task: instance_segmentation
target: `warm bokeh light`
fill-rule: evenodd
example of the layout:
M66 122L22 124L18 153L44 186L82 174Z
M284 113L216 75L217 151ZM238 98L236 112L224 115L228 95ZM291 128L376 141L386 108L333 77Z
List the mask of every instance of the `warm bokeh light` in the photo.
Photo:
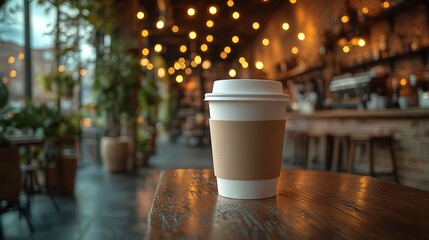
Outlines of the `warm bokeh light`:
M189 16L193 16L197 13L196 12L195 8L191 7L189 8L188 8L187 13Z
M183 71L186 67L186 64L184 63L180 63L180 67Z
M382 5L382 8L386 9L390 7L390 3L387 1L383 1L381 7Z
M208 60L204 60L202 64L202 68L205 69L209 69L211 66L211 62Z
M199 65L194 61L191 61L191 66L195 68L196 67Z
M239 37L237 36L233 36L232 39L233 44L234 43L238 43L239 41Z
M214 5L213 5L209 7L209 13L213 15L217 13L218 10L216 6Z
M187 68L186 67L185 72L187 75L191 75L192 73L192 69L191 68Z
M242 65L242 67L246 69L247 67L248 69L248 65L249 66L247 62L243 62Z
M367 7L363 7L362 10L363 15L364 14L368 14L369 10Z
M57 70L59 71L57 72L64 72L65 70L65 66L63 65L59 65Z
M188 50L187 49L186 45L181 45L179 49L180 51L180 52L184 53Z
M260 28L260 24L257 22L253 22L252 27L252 28L256 30Z
M15 78L17 75L17 71L16 70L12 70L9 72L9 76L12 78Z
M296 0L290 0L290 3L295 4L296 2Z
M301 32L297 35L297 36L299 40L303 41L305 38L305 34Z
M224 47L224 53L225 51L228 55L231 51L231 48L229 46L225 46L227 47Z
M206 52L208 49L208 45L206 44L202 44L200 47L201 51Z
M179 31L179 27L177 25L173 25L175 26L172 26L172 30L175 34L176 33Z
M175 68L171 67L168 68L168 73L171 75L175 73Z
M226 52L222 52L221 51L220 56L222 59L226 59L227 57L227 53Z
M142 19L146 16L145 15L142 11L139 11L136 16L137 16L138 19Z
M197 55L198 56L195 56L194 60L197 64L201 64L202 60L201 56Z
M142 55L145 56L149 55L149 51L150 52L148 48L144 48L143 50L142 48Z
M255 63L255 67L260 70L264 68L264 65L262 61L258 61Z
M246 62L246 59L244 57L240 57L239 59L239 63L244 64L242 63Z
M3 77L2 80L3 83L6 84L8 83L8 79L5 77Z
M339 46L343 46L347 44L347 39L343 38L342 38L338 41L338 44Z
M21 60L23 60L25 57L24 53L22 52L21 51L18 55L18 59Z
M207 35L206 40L208 42L213 42L214 39L212 35Z
M210 28L214 26L214 22L211 20L207 20L206 25L206 26Z
M9 56L8 61L9 64L13 64L15 61L15 57L11 56Z
M157 73L158 77L162 78L165 77L166 73L165 69L161 67L162 68L158 68Z
M147 66L149 63L149 59L147 58L142 58L140 61L140 65L143 66Z
M403 86L405 86L407 84L407 80L404 78L403 77L400 81L400 85Z
M179 83L183 82L183 76L179 74L179 75L176 76L176 82Z
M345 23L349 22L350 19L349 16L345 15L341 17L341 22Z
M163 29L165 25L164 21L161 19L157 21L156 26L158 29Z
M82 76L86 76L87 72L87 70L85 69L81 69L80 72L81 77Z
M149 31L145 29L143 30L142 30L141 34L143 37L147 37L149 35Z
M236 75L236 70L234 69L230 69L229 72L229 76L231 77L235 77Z
M176 61L173 66L175 70L180 70L181 68L181 64L180 63Z
M365 46L366 43L364 39L363 40L362 38L358 40L358 45L361 47Z
M152 70L153 69L153 65L154 64L150 63L145 67L149 70Z
M232 16L234 20L235 18L236 20L240 18L240 16L239 12L233 12Z
M159 52L158 53L162 51L163 48L161 44L156 44L154 47L155 52Z
M288 30L290 26L289 25L287 22L284 22L282 25L282 29L284 30Z
M88 128L91 127L92 123L91 124L91 119L89 118L82 118L81 122L83 126Z
M227 3L228 6L230 7L234 6L234 1L232 0L228 0Z
M342 48L343 52L348 53L350 50L349 46L345 46Z
M184 64L186 62L185 58L181 57L178 59L178 61L180 64Z
M189 38L191 39L195 39L197 37L197 33L195 31L191 31L190 33L189 31Z
M291 52L294 54L298 54L299 50L298 47L292 47Z
M264 46L268 46L270 42L268 38L264 38L263 40L262 38L262 43Z

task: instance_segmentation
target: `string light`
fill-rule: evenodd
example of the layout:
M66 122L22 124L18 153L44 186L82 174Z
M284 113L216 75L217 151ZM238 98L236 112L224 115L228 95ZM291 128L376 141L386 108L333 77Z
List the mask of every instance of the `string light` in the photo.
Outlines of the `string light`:
M229 72L229 76L231 77L235 77L236 75L236 70L234 69L230 69Z
M368 15L369 9L367 7L363 7L362 9L362 13L366 15L367 13Z
M173 25L175 26L172 26L172 30L175 34L176 33L179 31L179 27L177 25Z
M146 58L142 58L140 61L140 65L143 66L147 66L149 63L149 59Z
M239 37L237 36L233 36L232 39L233 44L234 43L238 43L239 41Z
M61 73L65 71L65 66L63 65L59 65L57 70L59 70L57 71Z
M228 55L231 51L231 48L228 46L227 45L224 49L224 53L225 51Z
M202 64L202 68L205 69L209 69L211 66L211 62L208 60L204 60Z
M168 69L168 73L171 75L175 73L175 69L173 67L169 67Z
M282 25L283 30L288 30L290 26L289 25L287 22L284 22Z
M149 31L145 29L143 30L142 30L141 34L143 37L147 37L149 35Z
M9 76L12 78L15 78L17 75L17 71L16 70L12 70L9 72Z
M227 3L228 6L230 7L234 6L234 1L232 0L228 0Z
M198 56L195 56L194 60L196 64L201 64L202 60L201 56L197 55Z
M152 70L153 69L153 65L154 64L150 63L145 67L149 70Z
M206 23L206 26L210 28L214 26L214 22L212 20L208 20Z
M264 65L262 61L258 61L255 63L255 67L260 70L264 68Z
M242 63L246 62L246 59L244 57L240 57L239 59L239 63L244 64Z
M208 49L208 45L206 44L202 44L200 47L201 51L206 52Z
M137 18L141 20L142 19L146 16L145 15L142 11L139 11L136 16L137 16Z
M264 38L262 41L262 43L264 46L268 46L270 42L268 38Z
M294 53L295 55L298 54L299 50L297 47L292 47L291 51L293 55Z
M158 53L162 51L162 47L163 48L161 44L156 44L154 47L155 52L159 52Z
M362 38L358 40L358 45L361 47L365 46L366 43L364 39L363 40Z
M345 23L349 22L350 19L349 16L345 15L341 17L341 22Z
M221 51L220 56L222 59L226 59L227 57L227 53L223 52L222 53Z
M305 38L305 34L301 32L300 32L297 37L298 37L299 40L303 41Z
M239 19L240 15L239 12L233 12L232 16L234 20L235 18L235 20Z
M148 48L144 48L143 50L142 48L142 55L147 56L149 53L149 49Z
M157 73L157 75L161 78L165 77L166 73L165 69L161 67L162 68L158 68Z
M185 71L186 74L189 75L192 73L192 69L190 68L186 68Z
M212 42L214 39L212 35L207 35L206 40L208 42Z
M23 60L25 57L24 53L22 52L21 51L18 55L18 59L21 60Z
M196 13L196 11L193 7L189 7L191 8L188 8L187 13L189 16L194 16Z
M244 69L248 68L248 63L247 62L244 62L243 61L242 66Z
M348 53L350 50L351 49L347 46L345 46L342 48L343 52Z
M176 82L178 83L182 83L183 81L183 76L179 74L179 75L176 76Z
M11 64L13 64L15 61L15 57L11 56L8 58L8 63Z
M156 26L158 29L163 29L165 25L164 21L161 19L157 21Z
M179 52L185 53L187 51L187 47L185 45L181 45L179 49L181 51Z
M87 74L87 70L85 69L81 69L80 71L80 75L83 76L85 76Z
M260 28L260 24L258 22L254 22L252 25L253 29L257 30L258 29Z
M213 15L215 15L216 14L218 10L216 6L213 5L209 7L209 13Z
M191 31L190 33L189 31L189 37L190 39L194 39L198 36L197 35L195 31Z
M295 4L296 2L296 0L290 0L290 3Z

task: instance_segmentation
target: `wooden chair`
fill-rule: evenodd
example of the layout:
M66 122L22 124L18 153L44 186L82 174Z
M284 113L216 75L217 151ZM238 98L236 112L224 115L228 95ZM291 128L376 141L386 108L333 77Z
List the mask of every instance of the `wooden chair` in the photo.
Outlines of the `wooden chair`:
M3 213L15 210L19 212L20 216L24 216L27 222L29 228L31 232L34 232L34 229L31 223L28 205L28 199L23 200L20 195L21 191L21 180L20 171L19 152L18 147L10 147L6 148L0 148L0 213L0 217ZM0 222L0 240L2 237L3 229L2 231L1 220Z
M364 134L366 135L359 134L355 134L350 136L350 149L347 167L347 172L353 172L357 146L362 145L365 150L365 156L368 161L370 165L369 170L369 176L376 177L386 175L392 176L394 181L397 183L399 182L398 178L397 167L396 159L394 149L394 139L393 135L387 134ZM388 147L390 152L390 158L392 166L392 170L387 172L375 172L374 168L376 159L374 157L376 150L376 146L381 146L379 145L384 145Z
M345 167L345 165L347 165L348 152L349 146L349 135L346 133L342 133L337 132L329 134L332 138L333 145L332 150L332 156L331 171L341 171L341 168ZM340 159L340 154L342 155Z
M308 169L313 169L314 160L318 155L318 159L320 163L320 168L321 170L325 170L327 166L326 155L327 157L328 139L329 135L327 133L318 131L308 131L306 134L306 138L308 139L307 158L307 164L306 164Z

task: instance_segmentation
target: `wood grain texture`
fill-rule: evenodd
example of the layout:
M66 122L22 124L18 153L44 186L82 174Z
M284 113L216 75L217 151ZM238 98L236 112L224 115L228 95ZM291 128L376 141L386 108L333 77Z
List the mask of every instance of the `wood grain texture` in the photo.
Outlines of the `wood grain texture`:
M300 170L282 170L276 197L259 200L237 200L225 198L217 195L216 181L212 170L182 170L168 170L162 173L149 218L147 239L318 239L322 238L337 239L429 239L429 192L419 190L368 177L341 173Z

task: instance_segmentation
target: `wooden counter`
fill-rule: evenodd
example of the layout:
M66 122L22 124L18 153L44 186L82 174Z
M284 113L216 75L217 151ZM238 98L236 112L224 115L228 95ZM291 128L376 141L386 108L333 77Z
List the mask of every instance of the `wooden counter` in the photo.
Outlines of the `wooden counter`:
M150 214L146 239L307 239L429 239L429 192L419 190L369 177L340 173L302 170L283 170L280 177L276 197L257 200L246 200L228 199L217 194L216 180L212 170L188 170L181 169L162 172Z
M371 110L331 110L319 111L309 114L291 113L287 113L286 117L287 119L306 118L429 118L429 108L426 109L422 108L415 108L413 109L406 109L402 110L398 109Z
M344 134L393 134L395 142L395 152L397 159L399 178L399 183L409 186L429 191L429 109L424 109L423 108L402 110L396 109L391 109L372 111L342 110L322 111L309 114L288 113L286 127L287 131L292 130L307 132L325 132L327 135L339 133ZM358 161L358 172L368 173L368 163L363 159ZM380 159L386 159L388 152L386 148L377 147L376 157ZM392 169L388 161L378 161L375 169L384 170ZM285 156L288 157L288 148L290 141L286 132Z

